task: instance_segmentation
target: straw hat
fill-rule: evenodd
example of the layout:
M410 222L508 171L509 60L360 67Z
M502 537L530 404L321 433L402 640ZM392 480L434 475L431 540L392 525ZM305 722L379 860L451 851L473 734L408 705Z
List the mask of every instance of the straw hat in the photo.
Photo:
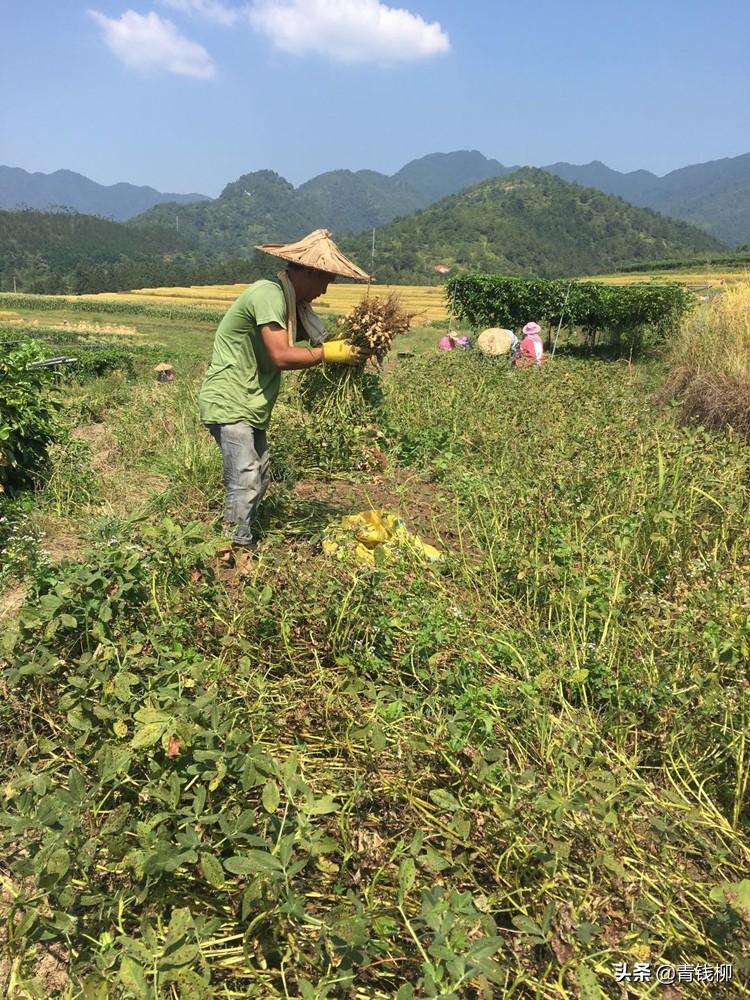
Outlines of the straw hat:
M173 369L171 365L167 363L160 363L153 367L154 372L172 371Z
M346 257L341 252L334 242L329 231L324 229L318 229L297 242L289 244L267 244L256 246L256 249L290 262L339 276L356 279L371 279L369 275Z

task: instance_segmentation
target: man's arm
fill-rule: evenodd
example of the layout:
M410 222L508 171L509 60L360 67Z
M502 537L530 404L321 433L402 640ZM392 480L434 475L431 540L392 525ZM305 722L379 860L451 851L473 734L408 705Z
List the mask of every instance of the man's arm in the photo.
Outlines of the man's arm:
M274 366L281 370L293 370L309 368L323 361L323 347L303 347L289 346L287 329L274 322L260 327L260 332L270 359Z

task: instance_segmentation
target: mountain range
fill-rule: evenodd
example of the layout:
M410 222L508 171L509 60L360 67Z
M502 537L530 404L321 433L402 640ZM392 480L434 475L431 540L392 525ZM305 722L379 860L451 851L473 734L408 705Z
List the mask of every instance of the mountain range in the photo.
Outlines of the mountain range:
M162 202L191 203L209 200L206 196L198 193L182 194L160 192L151 187L120 183L106 186L99 184L80 174L64 169L48 174L37 172L31 173L18 167L0 166L0 210L27 208L42 210L66 208L85 214L98 215L120 221L125 221Z
M214 237L201 239L208 249L216 249L222 241L239 250L237 238L224 238L215 231L215 222L250 226L254 235L245 240L296 237L306 228L325 226L336 232L359 232L383 225L490 178L514 172L519 166L507 166L476 151L458 151L450 153L434 153L410 162L391 176L370 170L337 170L320 174L296 188L269 169L246 174L226 186L217 200L198 194L171 194L126 184L104 186L65 169L48 175L0 166L0 208L66 206L82 212L124 220L140 216L139 221L176 224L176 206L189 206L187 212L179 211L179 223L201 232L205 220ZM750 242L750 154L683 167L660 177L648 171L619 172L596 160L584 166L560 162L541 168L565 180L623 198L629 203L693 223L730 246ZM237 205L245 198L261 199L248 212Z
M723 246L713 237L694 226L630 204L620 198L574 184L536 168L522 168L512 173L490 178L379 228L374 269L378 281L425 284L442 281L445 273L470 270L545 276L571 276L613 270L634 262L716 253ZM303 209L309 210L304 227L315 227L316 212L290 184L271 172L258 172L230 185L217 200L179 208L186 221L182 226L146 224L145 219L171 221L170 206L158 206L129 224L68 212L44 213L32 210L0 212L0 287L34 291L89 291L240 280L272 273L279 263L251 249L274 234L286 240L299 233ZM371 263L371 233L339 235L342 248L364 265Z

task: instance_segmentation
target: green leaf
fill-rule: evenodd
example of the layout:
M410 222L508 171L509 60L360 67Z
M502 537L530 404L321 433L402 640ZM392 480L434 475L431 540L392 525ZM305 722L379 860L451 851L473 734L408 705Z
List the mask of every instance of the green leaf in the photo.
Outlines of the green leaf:
M399 989L394 1000L413 1000L414 996L414 988L409 984L404 984Z
M120 832L126 824L128 816L131 810L131 805L128 803L123 803L110 812L100 831L101 836L110 836Z
M165 976L178 987L181 1000L212 1000L215 996L214 990L201 976L191 969L181 969Z
M168 951L159 962L159 968L164 970L175 969L189 965L199 956L199 946L193 943L188 943L178 948Z
M512 917L512 923L520 930L531 937L544 941L545 936L540 926L532 919L523 915Z
M167 931L165 946L167 949L172 945L181 940L193 929L193 920L191 912L188 907L177 908L173 911Z
M108 1000L109 990L107 980L98 975L94 974L87 977L83 984L83 1000Z
M51 874L64 875L68 870L70 866L70 856L67 850L63 848L59 848L50 855L46 865L46 870Z
M103 783L107 783L118 775L127 771L132 757L130 750L125 747L117 746L105 745L102 751L100 762L100 779Z
M467 958L477 961L493 956L504 947L504 939L498 936L486 936L477 940L468 953Z
M584 921L576 929L575 934L578 939L585 944L589 944L593 940L594 935L598 933L600 929L598 925Z
M608 870L622 878L627 878L627 873L623 865L612 855L608 854L603 856L602 861L603 864Z
M85 780L80 771L72 767L68 775L68 788L71 794L77 799L83 799L86 791L86 785Z
M148 706L138 710L135 714L136 720L145 724L163 723L166 726L171 720L171 716L160 710Z
M126 935L117 938L124 952L131 958L142 964L144 967L148 967L153 961L154 956L151 949L142 942Z
M603 1000L604 996L595 973L585 965L580 965L576 976L578 983L580 1000Z
M315 801L308 807L304 810L309 816L324 815L338 811L339 805L333 797L329 795L325 795Z
M262 802L265 810L270 814L274 813L278 807L280 802L280 794L278 786L273 780L269 780L264 786L262 794Z
M266 851L254 850L248 850L244 855L231 857L223 863L226 870L238 875L244 875L262 873L278 873L284 871L278 859Z
M203 785L197 785L194 792L193 809L196 816L200 816L203 811L207 798L207 788Z
M225 881L224 873L222 865L219 859L212 855L203 853L200 857L200 861L204 879L211 885L218 888L224 885Z
M399 886L400 888L399 895L401 903L414 884L416 877L416 866L413 858L408 857L401 861L399 869Z
M451 793L443 789L438 788L430 791L429 797L441 810L453 812L461 808L460 804Z
M132 739L130 744L133 749L141 749L155 744L159 741L166 730L168 723L162 722L154 722L145 725L136 731Z
M445 870L451 866L451 862L446 859L431 847L428 844L425 848L424 855L419 858L434 872L440 872Z
M143 968L136 962L128 956L124 956L121 961L119 973L119 977L124 986L132 992L138 1000L149 1000L150 992L147 985Z

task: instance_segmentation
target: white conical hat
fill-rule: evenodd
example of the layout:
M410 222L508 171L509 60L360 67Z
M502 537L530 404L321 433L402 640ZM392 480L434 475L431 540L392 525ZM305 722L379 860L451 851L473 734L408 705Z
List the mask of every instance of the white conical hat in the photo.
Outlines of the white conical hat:
M312 268L343 277L369 280L370 276L345 256L335 244L329 231L325 229L317 229L297 242L289 244L268 244L256 246L257 250L303 266Z

